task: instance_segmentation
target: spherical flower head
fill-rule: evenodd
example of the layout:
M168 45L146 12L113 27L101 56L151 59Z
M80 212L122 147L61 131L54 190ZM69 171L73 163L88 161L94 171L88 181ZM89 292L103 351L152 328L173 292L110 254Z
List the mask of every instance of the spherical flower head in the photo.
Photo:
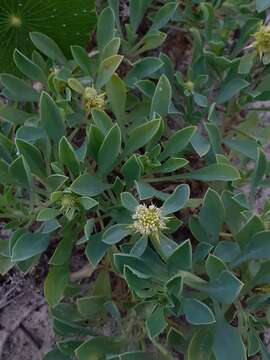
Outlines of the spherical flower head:
M76 199L74 195L70 194L64 194L61 200L61 208L63 211L67 211L69 210L76 205Z
M95 88L91 87L87 87L85 88L84 101L84 105L87 112L90 113L91 109L94 108L98 108L103 109L105 105L105 93L99 94L97 92Z
M269 53L270 53L270 26L261 25L260 29L252 36L255 38L255 41L250 45L255 48L260 55L261 58L262 54Z
M133 228L135 228L135 230L143 235L148 235L156 233L166 228L166 225L167 217L163 216L161 211L162 210L157 207L153 205L147 206L145 204L141 205L138 205L134 214L132 217L134 221L133 224Z

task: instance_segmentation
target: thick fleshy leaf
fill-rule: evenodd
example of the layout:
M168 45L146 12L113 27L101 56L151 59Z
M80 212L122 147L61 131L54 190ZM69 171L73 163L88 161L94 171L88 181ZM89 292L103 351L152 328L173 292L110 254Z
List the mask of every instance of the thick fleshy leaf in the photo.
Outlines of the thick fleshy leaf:
M206 305L200 301L196 299L192 298L187 298L183 299L183 310L187 320L190 324L195 325L200 325L211 324L215 322L215 318L213 313L211 309Z
M189 198L190 194L190 190L189 186L185 184L180 184L182 185L177 186L173 192L164 203L162 207L161 208L162 214L166 215L165 216L178 211L183 208L186 204Z
M104 183L100 180L93 176L89 174L84 174L80 176L72 183L72 184L70 188L72 191L80 195L85 196L90 196L90 197L98 195L104 191L110 188L110 185Z
M120 241L131 233L132 229L128 228L128 226L123 224L117 224L109 228L104 232L102 240L104 242L107 244L114 244Z

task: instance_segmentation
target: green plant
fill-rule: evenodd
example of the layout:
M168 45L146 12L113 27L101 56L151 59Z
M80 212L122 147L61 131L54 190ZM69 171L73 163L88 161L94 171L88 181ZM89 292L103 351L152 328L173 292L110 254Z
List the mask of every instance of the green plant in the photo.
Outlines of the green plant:
M31 1L23 0L2 0L0 10L0 45L3 50L0 55L0 72L18 72L12 58L14 50L17 47L21 52L27 56L31 54L34 48L32 43L29 38L29 33L35 31L39 31L53 38L57 43L61 43L62 50L68 55L70 54L70 44L85 46L89 39L90 33L94 28L96 24L95 1L91 0L46 0L48 1L36 0ZM38 54L33 53L33 59L34 63Z
M0 106L1 131L0 138L0 171L1 185L0 214L11 234L9 240L0 242L0 271L5 273L15 266L25 273L36 265L44 252L50 253L49 272L45 281L44 292L51 310L55 332L58 336L57 348L46 355L44 359L181 359L183 354L187 360L244 360L256 354L267 360L269 356L260 336L269 324L269 263L270 259L269 224L269 201L265 201L259 214L256 208L256 191L269 185L269 168L264 149L270 128L259 129L259 111L249 109L256 101L268 98L267 75L269 70L250 46L261 25L260 15L254 19L255 2L217 1L208 2L186 1L184 13L179 17L175 2L156 7L156 2L131 2L130 22L124 34L117 14L118 2L108 1L109 6L102 11L97 25L97 51L87 52L80 46L71 46L72 59L66 56L53 40L38 32L31 33L30 37L40 53L33 62L16 49L14 57L17 68L31 80L26 81L9 74L1 74L2 93L9 102ZM185 72L176 71L167 55L139 57L145 39L167 24L171 17L185 27L193 26L189 35L193 45L192 57ZM153 20L134 50L135 36L140 22L148 8ZM83 251L88 261L80 271L70 272L70 259ZM225 46L238 28L240 35L233 49ZM239 15L237 23L227 20L234 11ZM137 4L146 4L138 11ZM248 194L242 187L248 185Z

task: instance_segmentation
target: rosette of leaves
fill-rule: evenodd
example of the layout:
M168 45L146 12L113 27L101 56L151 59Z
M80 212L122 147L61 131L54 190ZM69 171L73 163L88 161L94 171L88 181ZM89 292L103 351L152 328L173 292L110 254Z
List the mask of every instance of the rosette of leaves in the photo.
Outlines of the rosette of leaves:
M158 72L165 63L158 58L161 67L152 72L150 80L140 71L140 79L149 80L151 84L139 93L130 79L136 64L127 69L127 74L121 78L123 56L118 54L120 44L118 39L110 39L89 56L81 46L71 47L73 59L66 57L56 43L42 33L31 33L31 38L40 53L31 59L15 50L14 57L18 70L28 77L29 81L7 74L1 74L2 93L10 102L0 108L1 127L0 158L1 190L0 213L11 233L9 241L1 241L1 273L16 265L26 273L50 246L54 246L50 261L50 270L45 282L45 294L52 311L55 332L61 337L56 350L47 355L47 359L59 357L70 359L106 358L147 359L157 357L170 358L175 351L191 359L198 359L198 350L204 349L205 358L224 360L224 356L239 360L247 358L244 344L248 344L248 355L266 352L259 335L268 322L264 316L268 303L267 291L269 252L268 231L261 216L254 216L252 207L243 194L234 189L241 176L223 152L216 151L214 138L210 136L211 150L207 157L200 159L194 140L199 138L196 126L187 124L171 133L166 120L174 111L173 88L167 74ZM172 214L158 237L149 236L150 241L130 231L137 205L144 203L159 206L165 215ZM89 263L80 273L69 275L70 257L77 251L84 251ZM204 188L213 187L203 196L195 191L198 182L204 183ZM74 282L77 278L85 275L91 278L91 284ZM106 323L113 327L112 336L104 336ZM190 161L196 149L199 167ZM216 124L212 123L207 127L216 129ZM153 345L150 351L147 347L150 341Z
M70 0L50 0L46 1L36 0L31 1L25 0L2 0L0 10L0 47L6 51L1 51L0 60L0 71L18 72L16 67L12 59L14 49L17 48L27 56L31 54L34 48L29 36L29 32L39 31L53 38L56 42L61 43L64 54L70 54L70 45L75 44L85 46L89 40L90 34L96 25L95 0L78 0L74 1Z

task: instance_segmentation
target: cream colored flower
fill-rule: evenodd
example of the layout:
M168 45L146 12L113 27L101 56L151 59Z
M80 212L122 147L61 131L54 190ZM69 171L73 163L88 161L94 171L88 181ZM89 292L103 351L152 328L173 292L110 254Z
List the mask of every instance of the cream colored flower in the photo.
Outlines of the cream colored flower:
M142 205L138 205L134 214L132 217L134 221L133 224L133 228L135 228L135 230L143 235L148 235L159 232L160 231L166 228L166 222L168 218L162 215L162 210L157 207L153 205L147 206L144 204Z
M97 92L95 88L93 87L87 87L85 88L84 101L84 106L87 113L90 113L91 109L94 108L98 108L103 109L105 105L105 93L99 94Z
M255 39L255 40L251 45L251 47L255 48L258 54L259 52L260 56L261 58L262 56L262 55L267 53L268 55L270 52L270 27L269 25L265 26L266 25L261 25L260 28L253 36Z

